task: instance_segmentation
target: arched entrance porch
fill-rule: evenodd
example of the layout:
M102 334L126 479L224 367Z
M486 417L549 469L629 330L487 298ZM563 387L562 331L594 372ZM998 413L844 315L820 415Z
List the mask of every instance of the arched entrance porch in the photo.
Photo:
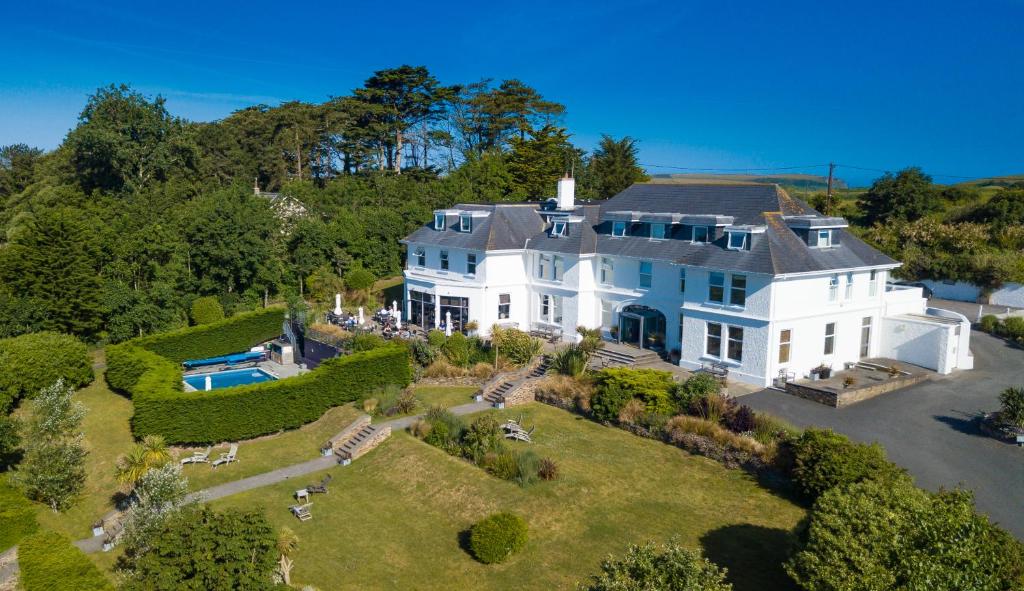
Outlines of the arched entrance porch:
M656 309L647 306L634 304L624 307L619 314L619 324L618 339L620 343L661 352L665 351L666 323L665 315Z

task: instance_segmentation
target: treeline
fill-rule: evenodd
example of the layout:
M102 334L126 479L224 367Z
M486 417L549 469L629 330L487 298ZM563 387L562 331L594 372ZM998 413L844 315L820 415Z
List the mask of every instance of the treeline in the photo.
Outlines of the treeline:
M919 168L911 167L894 174L888 173L876 180L856 201L840 201L834 207L834 213L848 218L859 236L904 264L896 273L908 279L960 280L995 289L1006 282L1024 282L1024 182L983 189L961 185L939 186ZM824 195L820 194L810 198L812 205L823 212L829 207Z
M400 271L404 254L398 240L430 218L432 210L459 202L514 201L552 196L556 178L573 170L580 198L610 196L646 176L638 165L634 140L605 137L592 155L575 146L561 121L567 109L518 80L445 86L422 67L403 66L374 73L360 88L318 104L297 102L245 108L215 123L194 123L171 115L162 97L149 98L125 86L103 87L88 99L76 125L57 149L48 153L22 144L0 147L0 338L43 330L72 333L92 341L115 342L188 324L191 301L201 296L216 296L228 314L298 295L322 298L345 286L347 276L364 285L367 274L380 278ZM264 192L280 192L284 199L254 193L254 183Z

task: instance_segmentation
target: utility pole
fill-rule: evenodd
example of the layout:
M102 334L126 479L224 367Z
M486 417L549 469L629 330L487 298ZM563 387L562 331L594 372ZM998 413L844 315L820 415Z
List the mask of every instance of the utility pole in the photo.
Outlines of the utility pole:
M836 164L829 162L829 168L827 184L826 207L825 215L832 215L833 203L833 175Z

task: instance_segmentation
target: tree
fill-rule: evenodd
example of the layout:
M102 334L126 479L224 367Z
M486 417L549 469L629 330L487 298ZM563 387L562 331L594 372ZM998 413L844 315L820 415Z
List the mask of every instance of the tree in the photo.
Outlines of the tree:
M134 486L131 504L125 515L124 527L117 541L126 547L126 564L129 568L135 558L144 554L149 548L150 543L162 530L166 521L194 503L188 500L188 481L182 476L180 465L172 462L168 462L143 473Z
M79 182L84 190L135 191L145 188L154 182L165 180L174 174L189 174L195 166L196 148L186 131L184 122L170 115L165 107L165 100L159 96L151 101L125 85L111 86L99 89L89 99L79 118L79 125L69 133L65 141Z
M25 144L14 144L12 145L0 146L0 200L8 196L21 192L33 181L35 173L35 167L43 154L43 150L32 148Z
M22 219L20 225L12 230L10 242L0 250L0 292L4 291L43 311L42 325L45 329L88 337L94 337L101 326L102 312L100 299L101 283L97 265L101 257L95 241L95 236L81 220L82 214L68 208L46 208Z
M134 567L122 587L123 591L176 591L182 589L198 589L216 591L243 589L256 591L274 589L273 577L278 561L275 532L261 512L231 510L215 512L207 507L194 507L177 513L166 521L150 541L148 549L135 558Z
M901 170L895 175L888 172L874 182L867 192L862 195L858 203L863 213L865 222L869 225L894 220L903 220L914 221L937 209L940 203L939 195L932 183L932 178L924 173L917 167L912 167Z
M1024 189L1005 189L992 196L990 200L974 209L967 217L971 221L991 223L1001 227L1024 223Z
M161 467L170 462L171 458L165 439L159 435L147 435L142 442L134 445L129 453L118 458L116 466L116 474L118 482L124 485L134 486L151 470Z
M653 543L630 546L624 559L618 560L606 559L601 566L601 574L592 576L589 584L579 589L589 591L731 591L733 586L725 581L727 572L701 556L698 552L683 548L671 540L659 550Z
M293 565L292 556L297 549L300 540L293 530L287 527L283 527L279 530L277 538L276 547L279 556L278 565L279 572L282 580L285 585L291 585L290 575Z
M84 386L93 380L92 362L85 345L72 336L48 332L40 332L7 339L0 339L0 366L8 370L0 373L0 413L8 410L12 404L22 398L34 396L41 390L62 378L69 387L76 388Z
M424 66L404 65L396 68L377 71L364 83L364 87L355 91L355 97L366 104L369 111L369 118L377 124L381 132L387 134L387 138L382 138L381 146L389 168L401 174L404 137L409 129L422 122L438 116L440 112L440 103L448 94Z
M538 130L531 131L529 139L513 138L511 142L512 146L512 153L509 159L508 169L516 187L513 197L517 199L536 198L553 194L557 179L571 171L572 165L580 157L580 153L569 141L569 137L565 129L551 125L546 125Z
M30 499L45 503L55 512L66 510L85 485L84 463L87 453L82 444L83 436L79 429L87 409L80 403L72 400L73 390L60 379L54 384L44 389L33 399L29 401L23 429L24 455L12 477L13 482L22 489Z
M786 565L787 572L805 591L878 591L895 589L909 591L953 591L957 590L996 591L1019 588L1024 582L1024 552L1019 542L975 512L971 493L959 490L929 493L902 479L895 482L867 481L833 489L822 495L815 505L801 547Z
M590 163L591 173L595 178L598 198L610 198L635 183L648 181L649 178L637 162L637 150L636 141L627 136L617 141L608 135L603 135L599 145Z

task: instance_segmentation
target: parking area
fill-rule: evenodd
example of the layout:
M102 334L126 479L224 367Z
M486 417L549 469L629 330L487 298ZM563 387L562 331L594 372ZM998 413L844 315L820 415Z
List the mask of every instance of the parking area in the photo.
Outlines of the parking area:
M833 408L774 390L767 390L742 397L742 403L786 419L801 427L816 425L831 428L863 443L877 441L885 447L891 460L907 469L919 485L930 490L961 485L974 491L978 508L1019 538L1024 540L1024 449L988 438L980 433L971 419L977 412L998 409L998 394L1007 387L1024 385L1024 351L986 334L973 331L971 348L975 357L975 369L941 377L844 408Z

